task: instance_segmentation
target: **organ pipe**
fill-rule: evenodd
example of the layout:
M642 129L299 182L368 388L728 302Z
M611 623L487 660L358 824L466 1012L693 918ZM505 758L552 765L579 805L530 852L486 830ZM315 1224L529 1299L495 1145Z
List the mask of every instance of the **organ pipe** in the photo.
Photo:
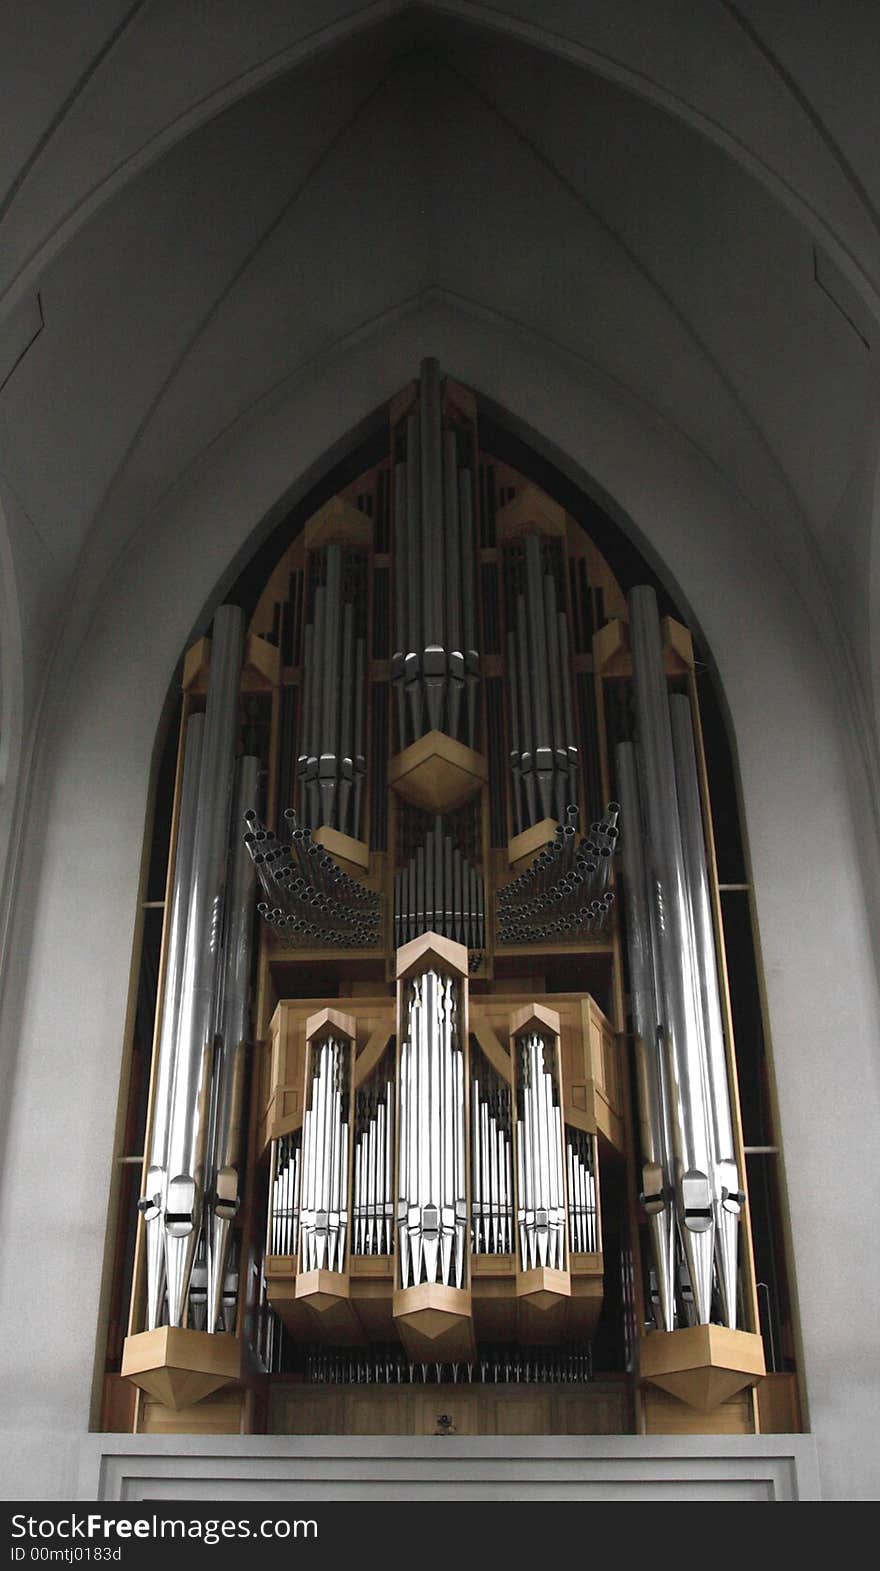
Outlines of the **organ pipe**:
M231 874L223 957L222 1004L212 1085L213 1100L206 1188L209 1215L207 1331L214 1331L221 1317L230 1228L241 1202L240 1163L241 1126L245 1084L247 1045L250 1039L250 996L255 877L254 868L243 839L244 813L257 796L260 761L251 755L240 758L236 766L232 821L234 827L231 860Z
M471 1247L474 1254L507 1254L513 1250L513 1203L511 1101L510 1089L490 1067L481 1055L472 1051L470 1115L471 1125Z
M520 552L507 552L508 610L507 654L509 670L508 701L512 747L510 761L514 782L514 816L517 833L542 818L554 816L561 820L576 787L579 758L572 701L567 614L558 604L556 576L549 563L545 563L542 536L535 531L526 535Z
M355 1136L352 1209L353 1224L352 1253L359 1255L389 1255L393 1249L394 1200L393 1162L394 1142L393 1114L394 1104L393 1070L390 1059L387 1055L366 1084L358 1089L355 1100Z
M404 1032L400 1047L399 1092L400 1120L397 1196L398 1266L402 1288L426 1282L461 1288L464 1284L467 1223L465 1148L464 1054L459 1036L457 983L431 967L405 982Z
M566 1265L565 1243L566 1221L561 1110L555 1063L555 1039L533 1028L517 1039L516 1155L517 1163L517 1222L521 1268L523 1272L541 1266L562 1270Z
M183 1325L190 1274L201 1221L210 1080L213 1057L217 989L220 973L233 757L243 641L243 616L236 606L220 606L214 620L210 675L201 753L197 811L176 1038L167 1150L168 1180L164 1214L166 1281L170 1325Z
M350 1080L349 1043L343 1039L331 1035L312 1043L308 1100L303 1119L301 1195L299 1211L300 1255L303 1270L343 1271L346 1265L349 1197L349 1128Z
M670 700L674 754L686 876L692 913L696 972L702 1011L713 1150L713 1205L717 1278L726 1322L732 1329L737 1323L737 1251L739 1218L744 1199L736 1161L724 1039L700 797L689 699L683 695L673 695Z
M433 826L406 865L394 874L394 927L396 948L427 931L435 931L451 938L473 951L483 949L485 942L485 896L482 875L453 841L443 818L436 816Z
M669 709L656 598L650 586L636 586L630 597L633 680L638 733L646 780L647 862L658 954L658 1038L668 1098L672 1145L670 1173L697 1321L706 1325L711 1319L715 1223L714 1204L714 1143L709 1108L708 1063L703 1021L694 920L684 852Z
M652 915L642 822L642 802L634 744L620 743L616 752L617 780L626 832L622 846L627 896L627 934L640 1139L643 1162L641 1201L648 1215L653 1265L656 1276L661 1328L669 1332L675 1328L674 1290L676 1259L676 1230L671 1173L672 1139L659 1023L658 976L659 959Z
M476 735L479 664L474 585L476 562L473 521L471 470L462 459L457 432L444 422L439 364L434 358L422 361L418 413L406 417L403 454L395 469L396 534L395 631L396 646L392 661L392 680L397 689L401 748L430 730L441 730L473 747Z
M365 563L362 556L333 540L321 551L313 553L314 587L311 619L305 627L303 663L303 710L297 773L300 783L300 813L304 826L312 830L325 825L356 837L360 831L361 787L366 767L364 755L365 665L365 641L360 627L365 599Z
M179 1011L194 848L204 715L195 713L187 722L176 850L168 927L167 956L161 1022L158 1039L149 1163L145 1183L145 1194L138 1204L145 1222L147 1291L146 1318L150 1331L160 1324L165 1288L164 1218L168 1176L168 1145Z

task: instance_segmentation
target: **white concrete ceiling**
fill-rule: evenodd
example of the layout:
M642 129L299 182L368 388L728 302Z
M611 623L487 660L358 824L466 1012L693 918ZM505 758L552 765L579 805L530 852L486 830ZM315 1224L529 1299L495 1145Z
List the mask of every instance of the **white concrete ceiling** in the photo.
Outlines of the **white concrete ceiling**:
M695 0L659 7L650 0L525 0L496 6L371 4L148 0L71 7L56 0L7 5L0 48L4 132L0 152L0 495L8 536L1 561L18 602L28 674L25 721L71 597L99 593L125 544L184 473L269 392L318 357L432 289L562 348L697 447L760 518L767 544L811 603L827 597L872 703L872 581L876 500L880 261L877 62L880 57L880 9L867 3Z

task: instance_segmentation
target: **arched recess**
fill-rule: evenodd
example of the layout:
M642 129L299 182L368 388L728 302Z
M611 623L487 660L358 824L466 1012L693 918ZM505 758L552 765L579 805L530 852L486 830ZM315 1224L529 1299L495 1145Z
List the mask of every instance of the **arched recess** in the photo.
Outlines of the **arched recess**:
M385 324L380 342L367 336L327 357L211 450L131 543L72 668L58 682L32 792L41 810L29 823L3 1027L17 1045L7 1136L10 1176L2 1191L3 1311L21 1330L5 1379L11 1410L19 1414L12 1464L26 1480L36 1458L62 1496L71 1481L89 1409L118 1078L138 896L141 843L156 726L179 652L229 582L230 563L253 544L282 496L289 502L331 450L407 381L426 352L504 409L582 485L590 474L672 576L680 603L691 608L716 658L736 737L762 947L786 1161L810 1409L828 1493L871 1487L855 1437L873 1424L871 1400L858 1375L873 1346L874 1263L859 1251L860 1224L847 1201L863 1184L877 1109L872 1050L878 1018L876 976L864 923L863 880L874 853L857 831L859 783L849 770L831 669L798 600L764 547L761 525L695 452L603 380L544 345L433 297ZM45 1302L45 1267L29 1245L37 1224L59 1280L79 1285L75 1300L50 1300L41 1319L21 1317L21 1302ZM834 930L816 926L826 882L812 852L819 842L838 873L838 905ZM30 1131L47 1124L51 1139L76 1128L63 1168L47 1170ZM835 998L834 1037L848 1043L847 1095L829 1041L828 998ZM816 1146L836 1153L816 1185ZM842 1297L852 1307L844 1323L837 1313ZM76 1226L70 1226L70 1194L76 1195Z

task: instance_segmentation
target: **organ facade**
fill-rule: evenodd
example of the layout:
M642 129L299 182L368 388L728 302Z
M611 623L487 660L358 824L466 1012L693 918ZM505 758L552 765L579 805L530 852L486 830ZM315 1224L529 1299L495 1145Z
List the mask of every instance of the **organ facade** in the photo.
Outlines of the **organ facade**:
M761 1047L736 1042L701 704L705 690L692 637L646 569L622 583L605 540L492 444L473 395L429 359L390 405L386 439L361 472L275 536L275 555L215 612L210 635L186 651L168 812L158 814L153 863L168 866L153 928L154 978L142 986L138 1031L150 1040L150 1075L134 1076L128 1126L143 1167L123 1209L115 1255L117 1320L108 1348L103 1427L147 1432L759 1433L763 1417L798 1426L781 1262L770 1243L772 1199L753 1224L739 1093ZM755 966L740 936L737 971Z

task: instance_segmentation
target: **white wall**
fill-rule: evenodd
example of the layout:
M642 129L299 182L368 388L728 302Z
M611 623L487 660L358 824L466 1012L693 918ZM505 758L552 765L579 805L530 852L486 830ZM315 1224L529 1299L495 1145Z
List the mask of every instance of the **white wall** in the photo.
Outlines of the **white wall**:
M857 755L830 665L795 591L764 547L761 522L696 451L586 366L484 312L471 314L447 296L430 294L319 359L215 443L140 529L105 590L99 608L48 694L45 732L32 785L10 971L0 1026L10 1065L5 1074L8 1147L0 1197L2 1358L0 1377L5 1466L2 1487L12 1498L71 1496L89 1413L113 1136L151 754L160 710L178 655L237 552L266 515L340 438L415 374L421 356L436 353L445 369L501 405L613 498L696 616L717 660L736 731L778 1080L809 1403L826 1497L870 1497L876 1489L876 1305L880 1300L880 1261L867 1246L880 1102L877 1071L878 990L864 891L876 874L876 846L866 823ZM63 1162L46 1163L47 1147L63 1154Z

